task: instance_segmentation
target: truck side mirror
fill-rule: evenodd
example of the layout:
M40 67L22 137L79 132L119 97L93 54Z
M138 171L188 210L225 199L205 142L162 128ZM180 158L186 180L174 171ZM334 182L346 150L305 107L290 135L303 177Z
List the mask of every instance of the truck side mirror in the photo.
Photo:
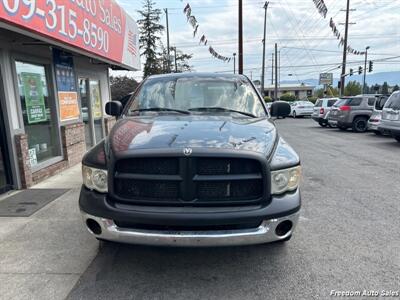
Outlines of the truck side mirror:
M272 103L270 111L272 117L287 117L291 112L291 106L287 102L281 101L276 101Z
M111 102L107 102L105 106L105 110L108 115L115 116L117 117L121 115L123 108L121 102L117 101L109 101Z

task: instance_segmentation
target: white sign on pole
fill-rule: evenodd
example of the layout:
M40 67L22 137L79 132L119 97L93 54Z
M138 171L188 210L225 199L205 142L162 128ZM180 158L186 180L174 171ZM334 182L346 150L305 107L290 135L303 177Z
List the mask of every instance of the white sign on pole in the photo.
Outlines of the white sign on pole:
M333 73L322 73L320 74L319 83L321 85L332 85L333 83Z

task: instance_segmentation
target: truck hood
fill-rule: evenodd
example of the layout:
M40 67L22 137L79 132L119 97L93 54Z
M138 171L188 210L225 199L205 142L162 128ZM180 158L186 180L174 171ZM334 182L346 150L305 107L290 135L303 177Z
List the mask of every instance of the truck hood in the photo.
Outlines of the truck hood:
M194 148L212 148L242 150L258 152L267 156L269 156L273 148L277 135L274 124L268 118L234 118L230 116L221 115L217 116L201 115L177 116L159 116L145 116L124 118L115 124L109 136L109 145L114 154L142 149L182 149L187 147Z

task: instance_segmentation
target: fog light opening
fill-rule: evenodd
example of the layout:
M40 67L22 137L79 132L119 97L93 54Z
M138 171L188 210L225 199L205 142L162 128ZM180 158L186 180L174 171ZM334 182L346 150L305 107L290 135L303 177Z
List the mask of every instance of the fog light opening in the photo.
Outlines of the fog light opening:
M96 235L100 235L102 232L101 227L98 222L92 219L87 219L86 222L86 224L88 228L92 233Z
M284 236L292 229L293 225L293 223L291 221L287 220L284 221L278 224L275 230L276 235L279 236Z

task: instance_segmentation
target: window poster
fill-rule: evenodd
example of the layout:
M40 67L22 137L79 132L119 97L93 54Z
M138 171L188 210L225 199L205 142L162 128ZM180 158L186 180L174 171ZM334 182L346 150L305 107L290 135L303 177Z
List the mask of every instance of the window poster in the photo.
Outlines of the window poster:
M60 121L65 121L78 119L80 115L77 92L75 73L73 65L73 58L71 54L62 51L57 49L53 49L53 59L55 68L57 89L58 91L58 95L60 114Z
M94 119L98 119L102 117L102 109L100 93L100 86L98 81L90 81L90 93L92 104L92 115Z
M25 98L26 114L27 114L28 124L39 123L47 120L45 104L43 92L43 88L41 78L41 74L34 73L22 72L21 74L24 94Z

